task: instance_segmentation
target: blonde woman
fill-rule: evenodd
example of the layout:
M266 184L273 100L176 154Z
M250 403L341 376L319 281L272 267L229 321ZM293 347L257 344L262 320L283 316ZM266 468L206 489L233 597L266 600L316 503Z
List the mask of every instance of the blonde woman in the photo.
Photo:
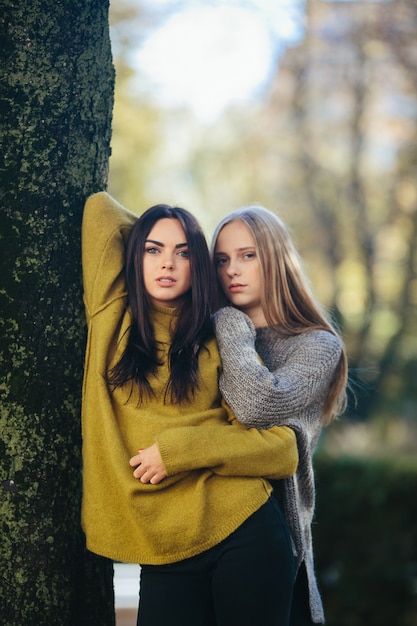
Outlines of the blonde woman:
M322 427L344 410L347 379L347 360L342 340L327 315L314 296L292 240L283 222L273 213L261 206L251 206L231 212L218 225L213 236L212 253L217 274L221 298L226 305L215 314L215 329L223 365L220 386L221 392L239 421L247 427L265 429L280 425L290 426L296 434L299 456L298 468L295 476L275 482L275 493L290 530L298 574L293 595L290 625L297 626L324 622L323 608L314 570L311 527L314 511L315 492L312 458Z

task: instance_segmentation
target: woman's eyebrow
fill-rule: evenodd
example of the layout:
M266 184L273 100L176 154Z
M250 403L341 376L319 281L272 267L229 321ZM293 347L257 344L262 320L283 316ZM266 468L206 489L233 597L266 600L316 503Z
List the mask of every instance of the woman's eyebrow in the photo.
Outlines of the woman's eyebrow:
M256 247L254 246L245 246L243 247L238 248L234 251L239 252L243 252L249 250L256 250ZM216 255L225 255L228 254L219 250L214 253Z
M152 243L158 246L163 247L164 247L165 244L155 240L147 239L146 238L145 243ZM177 249L181 248L186 247L188 246L187 242L183 243L176 244L175 248Z

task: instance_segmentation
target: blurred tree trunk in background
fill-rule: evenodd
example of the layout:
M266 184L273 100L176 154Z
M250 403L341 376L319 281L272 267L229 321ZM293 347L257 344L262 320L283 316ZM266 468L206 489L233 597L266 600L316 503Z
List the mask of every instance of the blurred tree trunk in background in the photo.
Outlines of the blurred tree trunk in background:
M106 187L107 181L114 79L108 28L108 0L3 0L0 18L1 75L0 80L0 196L1 302L0 341L0 507L1 525L0 620L3 626L44 625L114 625L112 563L86 552L80 525L80 482L81 460L80 405L83 367L84 327L80 258L80 228L84 201L89 194Z

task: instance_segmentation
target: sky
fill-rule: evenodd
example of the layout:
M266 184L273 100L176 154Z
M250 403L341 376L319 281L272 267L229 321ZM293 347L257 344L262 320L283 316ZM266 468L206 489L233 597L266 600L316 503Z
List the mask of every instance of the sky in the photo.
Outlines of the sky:
M133 57L142 74L141 82L145 77L148 91L159 105L164 107L187 106L199 120L209 122L218 117L228 105L254 101L275 68L276 62L286 45L293 44L301 37L303 0L216 0L210 1L189 0L171 14L157 30L151 32ZM170 0L146 0L154 7L162 10L178 3Z

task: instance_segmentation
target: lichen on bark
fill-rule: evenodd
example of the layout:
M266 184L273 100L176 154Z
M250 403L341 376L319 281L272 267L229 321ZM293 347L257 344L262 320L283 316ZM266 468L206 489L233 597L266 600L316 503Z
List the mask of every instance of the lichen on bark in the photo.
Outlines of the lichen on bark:
M4 0L0 17L0 54L2 59L0 81L0 255L0 435L0 550L2 566L0 574L0 613L3 626L29 625L114 625L111 563L87 553L80 527L80 493L81 451L80 412L84 340L80 251L80 228L84 201L89 194L106 187L110 144L114 80L109 33L107 0L35 0L21 3Z

